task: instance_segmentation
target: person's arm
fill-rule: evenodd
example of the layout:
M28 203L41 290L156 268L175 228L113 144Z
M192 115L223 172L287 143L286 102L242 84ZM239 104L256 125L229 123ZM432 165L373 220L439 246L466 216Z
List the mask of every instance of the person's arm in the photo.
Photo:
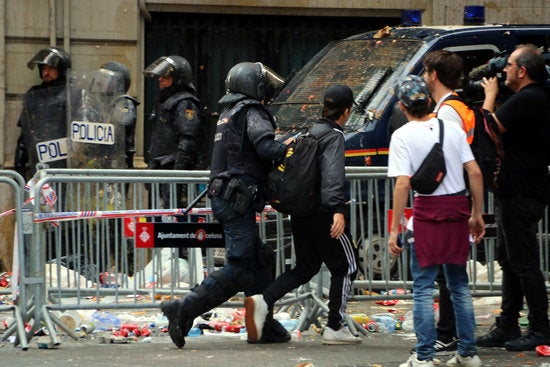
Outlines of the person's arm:
M483 108L491 112L491 114L498 126L500 133L506 132L506 129L494 113L495 112L496 100L499 92L498 79L495 77L488 78L484 77L482 80L481 85L484 89L485 98L484 99Z
M389 250L390 254L396 256L400 254L404 249L398 245L397 239L399 234L399 228L406 204L408 199L410 184L410 178L407 176L398 176L395 185L393 195L392 220L390 226L390 232L388 242Z
M249 108L247 111L247 126L246 130L250 140L254 146L256 151L263 159L270 160L275 160L281 157L285 154L287 145L276 140L273 126L268 116L266 116L264 111L261 111L257 108Z
M321 200L321 206L325 209L333 213L345 213L345 152L345 142L342 133L330 132L323 137L319 143L319 168L321 176L320 186Z
M345 210L345 142L342 134L332 132L327 134L320 143L321 151L319 159L321 175L321 205L330 210L333 214L333 220L330 229L330 236L335 239L340 237L344 232L346 223L344 214Z
M471 235L474 243L478 244L485 234L485 225L482 214L483 214L483 179L481 171L476 161L474 160L464 163L464 168L468 175L469 188L472 200L472 204L471 215L469 219L469 226Z
M185 99L180 102L176 108L176 112L174 124L176 130L179 136L179 141L176 153L176 160L174 166L175 169L186 170L196 169L195 168L198 161L197 146L198 135L200 134L200 116L198 108L193 101Z
M484 93L485 97L482 107L494 114L495 108L495 103L499 92L498 79L495 77L488 78L484 77L481 82L481 85L484 89Z

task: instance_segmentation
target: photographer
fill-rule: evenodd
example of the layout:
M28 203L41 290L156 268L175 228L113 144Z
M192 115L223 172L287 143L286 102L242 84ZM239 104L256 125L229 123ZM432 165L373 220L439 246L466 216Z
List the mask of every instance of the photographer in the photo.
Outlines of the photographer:
M496 56L488 60L487 63L483 64L472 69L468 74L468 81L464 87L464 91L469 100L477 102L481 105L484 99L483 78L490 78L495 77L498 81L499 90L496 101L500 103L509 98L514 93L505 85L505 74L503 70L506 67L507 55L505 56Z
M496 257L502 269L502 296L501 313L496 321L497 327L487 334L476 339L479 347L503 347L511 351L535 350L536 346L550 343L550 328L548 316L548 302L544 277L540 269L540 259L537 238L537 224L542 217L549 199L548 156L550 129L550 98L541 84L547 77L544 58L534 45L519 45L508 58L504 71L506 75L505 84L515 93L501 105L493 115L499 127L504 148L504 156L495 191L495 210L497 225ZM483 107L493 112L499 91L498 80L494 78L483 78L482 86L486 92ZM522 336L518 322L524 296L528 307L529 331Z

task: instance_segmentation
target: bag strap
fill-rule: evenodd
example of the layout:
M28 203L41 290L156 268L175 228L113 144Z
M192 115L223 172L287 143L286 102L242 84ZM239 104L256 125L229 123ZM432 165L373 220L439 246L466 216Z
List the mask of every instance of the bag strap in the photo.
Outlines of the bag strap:
M442 147L443 145L444 131L443 122L442 120L438 118L439 126L439 142Z

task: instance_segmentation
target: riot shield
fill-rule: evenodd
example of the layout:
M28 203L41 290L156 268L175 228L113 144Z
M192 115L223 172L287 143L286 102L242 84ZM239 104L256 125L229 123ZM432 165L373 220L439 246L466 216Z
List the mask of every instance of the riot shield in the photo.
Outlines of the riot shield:
M47 85L45 84L31 88L23 97L23 107L19 122L29 157L29 161L31 168L31 174L34 175L38 163L45 164L53 168L65 168L68 153L67 144L67 92L65 83L61 82Z
M124 122L120 120L120 110L116 105L124 91L124 82L122 74L103 69L91 72L72 72L69 85L70 91L70 110L71 116L68 125L68 168L125 168L125 127Z

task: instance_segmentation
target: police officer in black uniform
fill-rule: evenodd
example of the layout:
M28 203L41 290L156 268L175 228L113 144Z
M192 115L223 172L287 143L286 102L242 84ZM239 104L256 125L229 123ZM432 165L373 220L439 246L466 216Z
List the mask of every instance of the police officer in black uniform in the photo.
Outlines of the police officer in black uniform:
M225 83L227 94L218 101L226 106L217 123L211 165L211 181L209 189L214 215L224 228L226 264L222 269L212 273L188 295L182 299L162 303L160 307L169 320L169 333L174 344L181 349L185 344L185 337L192 326L194 318L226 301L240 291L244 291L246 295L251 295L264 289L272 280L273 251L260 240L256 224L256 213L263 210L264 202L259 194L272 161L284 156L286 145L275 140L275 122L270 112L263 104L270 99L274 90L283 85L283 79L261 63L244 62L236 65L228 72ZM263 338L258 342L285 342L290 340L290 334L271 316L264 326Z
M28 178L26 166L29 162L31 177L36 171L36 163L44 163L53 168L65 168L67 155L66 143L57 139L67 139L67 104L66 81L67 70L71 68L71 58L63 49L55 47L48 47L37 52L27 63L28 68L32 70L37 66L42 83L31 87L24 96L23 107L17 126L21 127L21 134L18 139L15 154L14 167L24 178Z
M198 150L202 135L202 129L200 116L201 104L196 94L196 90L192 82L193 78L191 67L188 61L181 56L162 56L144 70L145 76L158 78L160 91L152 113L150 117L152 124L152 130L147 159L149 169L178 170L191 170L196 169L199 159ZM185 185L179 185L177 202L180 207L185 205L187 193ZM161 196L165 207L169 207L169 194L167 185L162 185L161 190Z

